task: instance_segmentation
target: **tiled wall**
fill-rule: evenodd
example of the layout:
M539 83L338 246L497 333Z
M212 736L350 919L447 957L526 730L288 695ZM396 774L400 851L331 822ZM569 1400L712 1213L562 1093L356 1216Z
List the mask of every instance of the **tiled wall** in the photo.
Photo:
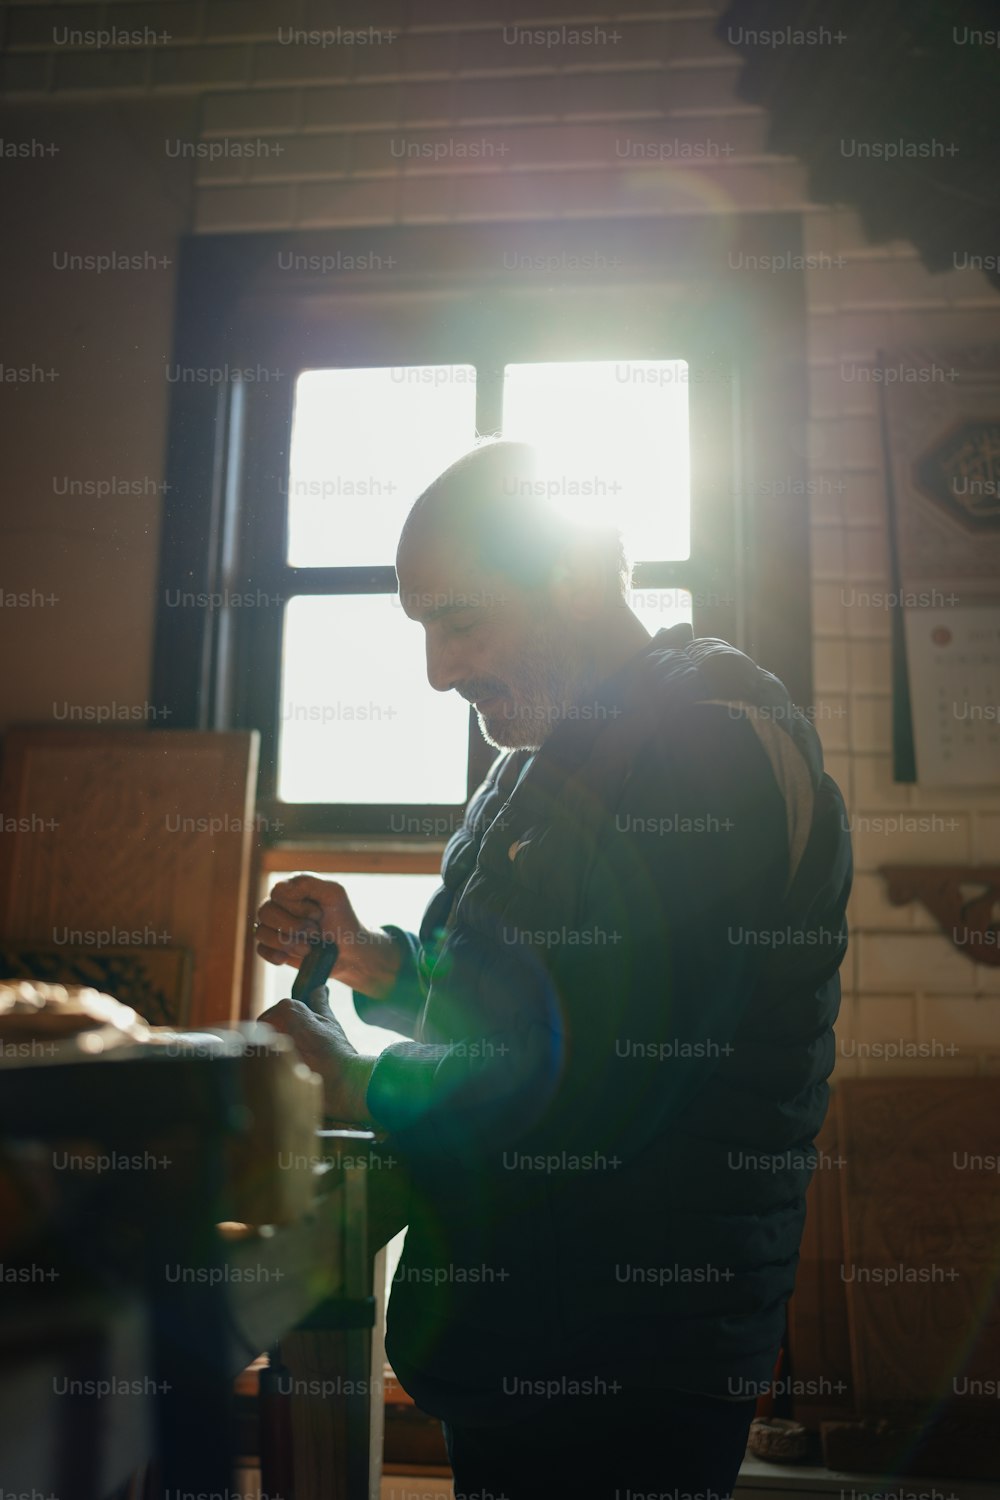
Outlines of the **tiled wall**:
M787 501L811 506L817 724L852 813L858 869L837 1068L844 1074L1000 1071L1000 969L973 965L943 940L922 908L889 906L875 868L886 861L1000 860L1000 792L926 793L892 784L890 773L888 612L855 602L859 593L887 592L886 511L874 385L845 377L885 346L1000 341L1000 299L977 271L928 275L907 243L869 246L853 212L809 204L803 170L792 160L766 155L762 113L736 99L740 57L711 34L716 6L635 0L614 13L584 10L580 0L488 0L383 1L379 6L278 4L260 0L177 0L173 5L116 0L109 4L9 5L1 75L11 104L85 109L88 100L150 102L191 97L200 122L164 149L191 164L188 225L205 232L606 215L803 211L808 269L811 495ZM114 49L63 42L67 30L145 30L146 45ZM332 33L304 41L296 32Z

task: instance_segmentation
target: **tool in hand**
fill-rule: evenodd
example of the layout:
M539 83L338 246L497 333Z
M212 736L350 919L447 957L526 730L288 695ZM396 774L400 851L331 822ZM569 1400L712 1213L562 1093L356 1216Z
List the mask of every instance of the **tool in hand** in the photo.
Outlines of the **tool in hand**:
M326 1002L318 997L314 1000L317 991L322 990L339 956L339 946L335 941L317 942L301 963L291 990L291 998L302 1002L319 1015L323 1015L329 1010Z

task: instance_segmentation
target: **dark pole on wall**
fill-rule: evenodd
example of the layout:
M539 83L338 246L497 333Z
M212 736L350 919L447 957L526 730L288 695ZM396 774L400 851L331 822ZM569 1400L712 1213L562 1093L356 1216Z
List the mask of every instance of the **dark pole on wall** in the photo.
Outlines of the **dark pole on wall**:
M155 608L155 635L152 672L152 698L165 712L164 723L171 728L207 729L213 726L214 672L220 616L212 601L219 592L223 568L225 484L236 388L219 362L220 336L233 300L233 277L225 277L222 259L206 267L205 242L190 238L181 245L173 349L164 376L169 395L167 455Z

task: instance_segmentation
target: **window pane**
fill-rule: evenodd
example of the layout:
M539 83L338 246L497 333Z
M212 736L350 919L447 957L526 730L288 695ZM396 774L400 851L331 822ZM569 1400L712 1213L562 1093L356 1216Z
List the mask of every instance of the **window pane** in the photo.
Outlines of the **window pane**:
M288 563L293 566L355 566L392 565L404 517L421 490L475 441L475 368L465 365L313 370L302 373L296 382L288 482Z
M689 591L682 589L643 589L631 588L627 597L629 606L652 635L662 629L668 629L681 622L693 623L692 597Z
M289 601L285 612L279 738L278 797L288 802L375 803L465 803L469 708L457 694L434 692L426 679L423 630L404 615L396 595L297 596Z
M690 556L689 491L688 366L682 361L629 361L516 364L505 366L503 436L534 443L542 451L547 491L569 514L596 519L617 517L631 561L679 560Z
M344 885L362 923L372 929L389 922L407 931L416 932L428 901L440 883L438 875L403 873L349 873L317 877L336 880ZM362 1053L374 1054L400 1039L399 1033L363 1022L357 1016L348 986L331 979L329 986L331 1008L353 1046ZM258 962L255 1014L289 996L295 972L291 967ZM287 874L275 874L267 878L265 895L278 881L289 878Z

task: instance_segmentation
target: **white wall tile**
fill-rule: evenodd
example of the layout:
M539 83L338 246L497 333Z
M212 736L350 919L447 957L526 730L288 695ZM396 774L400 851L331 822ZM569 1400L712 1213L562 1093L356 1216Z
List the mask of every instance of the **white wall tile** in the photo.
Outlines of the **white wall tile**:
M831 419L839 417L841 413L843 392L837 366L831 362L826 361L811 364L809 371L809 414L814 419Z
M891 689L891 653L889 640L876 640L848 641L848 671L851 690L856 693L888 693Z
M906 807L882 809L874 812L849 809L848 817L857 866L861 869L874 870L888 864L944 864L964 862L968 858L969 838L968 817L954 812L933 812Z
M1000 966L981 964L975 964L975 993L984 997L992 1007L993 1023L996 1029L993 1034L994 1040L1000 1033ZM995 943L992 951L996 951Z
M847 635L856 638L885 638L891 635L891 592L887 579L861 582L845 581L840 590L840 603L845 613Z
M850 747L849 724L849 705L846 697L830 693L822 695L816 694L813 706L813 722L820 739L825 754L829 751L846 750Z
M883 465L871 469L853 471L847 466L844 471L846 487L843 493L845 519L848 523L867 527L874 524L885 525L887 511Z
M848 646L846 640L819 640L814 643L813 662L814 690L820 694L832 693L846 694L849 685L848 664Z
M918 782L913 789L914 806L952 808L971 814L975 823L975 814L980 808L1000 807L1000 787L993 789L969 786L954 786L944 787L922 786ZM973 854L978 861L1000 863L1000 852L993 845L993 854L989 854L989 840L984 843L981 838L979 845L973 844L973 849L982 848L987 852ZM975 827L972 838L976 838Z
M892 760L889 754L855 754L852 758L852 787L853 805L859 809L869 811L881 808L894 809L909 805L912 799L909 784L898 783L892 780Z
M888 898L885 879L880 875L856 869L849 907L848 916L852 931L873 930L891 930L905 932L912 930L914 923L915 903L893 905Z
M885 580L889 577L890 565L886 533L879 527L852 527L847 534L846 545L846 577L850 580Z
M974 993L975 979L973 966L957 953L944 935L917 933L861 933L855 937L859 959L859 985L862 992L959 995Z
M852 695L850 702L851 746L855 752L876 752L885 753L891 750L891 699L887 696Z
M803 251L810 256L828 256L832 258L836 253L834 237L834 210L826 207L812 209L803 215Z
M997 812L984 812L973 819L973 858L978 863L1000 866L1000 784L983 794L982 790L977 793L978 801L988 806L997 805Z
M849 793L851 773L851 757L846 750L836 750L824 748L824 769L836 783L845 799L845 802L849 800Z
M916 1038L915 1002L913 996L874 995L860 997L853 1003L849 1028L838 1025L838 1054L846 1060L856 1056L864 1056L873 1043L890 1044L901 1039L908 1041Z
M920 1036L927 1041L933 1041L945 1047L958 1046L963 1053L980 1051L997 1042L1000 1008L995 998L975 998L964 995L944 997L940 996L922 995L917 999L917 1022Z
M813 579L843 579L846 575L846 550L844 530L841 526L815 527L810 532L810 552L812 575Z
M812 618L814 638L818 638L824 635L843 636L847 627L847 615L842 597L843 585L839 583L827 583L814 581L812 591Z

